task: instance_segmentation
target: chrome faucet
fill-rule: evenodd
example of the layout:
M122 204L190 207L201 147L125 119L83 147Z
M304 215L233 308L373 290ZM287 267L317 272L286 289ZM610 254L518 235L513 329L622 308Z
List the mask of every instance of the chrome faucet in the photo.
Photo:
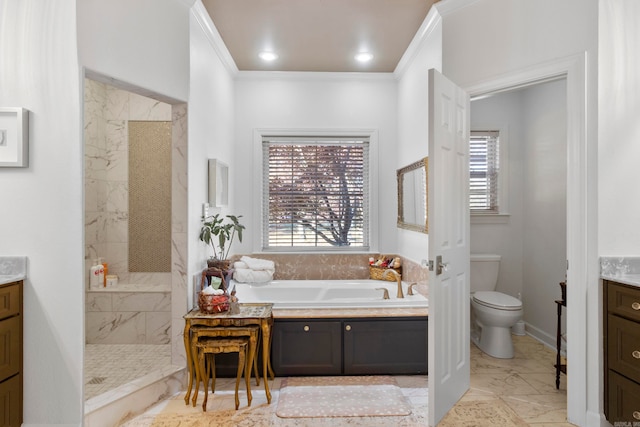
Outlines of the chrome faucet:
M397 298L404 298L402 287L401 275L394 270L392 269L388 269L383 272L382 277L383 278L385 278L390 272L394 274L397 281L398 290L397 291Z

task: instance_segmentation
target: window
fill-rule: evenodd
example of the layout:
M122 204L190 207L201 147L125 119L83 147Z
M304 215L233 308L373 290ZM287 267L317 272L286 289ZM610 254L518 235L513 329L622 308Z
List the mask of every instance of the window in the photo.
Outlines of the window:
M499 214L499 202L498 198L499 186L499 131L470 131L470 185L469 200L471 213L480 213Z
M369 138L320 138L298 137L266 137L262 139L263 149L263 249L330 250L343 250L347 249L368 250L369 242L368 190L369 186Z

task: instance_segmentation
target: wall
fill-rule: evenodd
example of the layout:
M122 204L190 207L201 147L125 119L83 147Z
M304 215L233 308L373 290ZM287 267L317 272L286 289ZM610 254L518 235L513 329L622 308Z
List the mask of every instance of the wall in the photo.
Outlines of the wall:
M640 230L637 226L638 213L640 209L640 188L637 184L640 180L640 170L637 165L637 160L640 156L640 124L638 120L640 112L640 30L637 25L640 14L640 4L632 0L601 0L600 5L600 45L598 110L599 118L598 139L599 183L599 233L598 237L601 256L637 256L639 251Z
M415 39L412 46L403 57L403 61L399 64L396 74L398 78L398 158L397 169L412 163L421 158L428 156L428 71L431 67L441 71L442 63L442 28L441 23L431 11L417 35L425 34L420 43ZM424 260L428 260L428 234L397 228L398 253L418 263Z
M523 156L523 303L528 332L547 343L550 347L555 347L557 320L557 308L553 301L561 297L559 282L566 279L567 239L567 190L566 81L560 81L542 84L523 91L523 138L525 145Z
M0 51L3 59L0 63L0 105L22 107L30 111L29 139L30 157L28 169L0 169L2 211L0 225L0 254L26 256L28 260L24 294L24 425L81 425L82 420L83 285L83 236L81 84L77 56L76 29L76 2L69 0L52 2L26 1L0 1Z
M372 217L372 251L396 253L396 180L395 173L397 165L396 116L397 95L396 84L390 75L361 75L301 73L262 73L258 75L251 73L241 73L236 83L235 106L236 121L235 142L236 167L231 169L232 179L236 182L235 193L244 195L235 201L236 213L244 216L247 227L243 243L235 248L244 253L261 252L261 143L254 139L254 130L297 130L304 132L335 130L377 130L378 146L371 151L372 206L377 207L379 217Z

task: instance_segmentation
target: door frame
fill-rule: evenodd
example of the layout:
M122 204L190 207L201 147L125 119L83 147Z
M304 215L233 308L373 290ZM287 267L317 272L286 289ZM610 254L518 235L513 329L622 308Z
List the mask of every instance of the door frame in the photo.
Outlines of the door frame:
M601 330L598 284L597 217L597 140L593 135L588 139L587 104L588 95L586 70L587 61L586 52L536 65L463 87L472 100L521 87L565 77L567 86L567 260L567 290L569 302L567 308L567 356L570 361L567 367L567 420L578 425L586 425L587 407L598 408L601 413L600 392L593 396L588 393L587 375L594 372L598 386L595 390L600 390L601 350L597 339L589 340L588 332L595 337L593 331ZM592 424L596 417L600 418L600 414L589 414ZM587 358L587 354L598 355L594 358ZM592 312L592 317L587 315L588 310ZM594 384L590 381L590 387L594 389Z

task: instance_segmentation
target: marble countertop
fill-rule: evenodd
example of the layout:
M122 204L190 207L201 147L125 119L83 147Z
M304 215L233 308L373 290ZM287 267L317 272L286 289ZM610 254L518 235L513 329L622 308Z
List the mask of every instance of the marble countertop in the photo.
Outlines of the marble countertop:
M633 286L640 287L640 274L632 274L610 275L606 275L604 274L600 276L602 279L616 282Z
M276 318L355 318L366 317L415 317L428 316L428 308L336 308L328 309L273 309L273 316Z
M0 256L0 285L22 280L26 278L26 272L27 258L23 256L14 256L10 257L6 256Z
M2 285L14 282L25 279L25 274L15 274L13 275L0 275L0 285Z

